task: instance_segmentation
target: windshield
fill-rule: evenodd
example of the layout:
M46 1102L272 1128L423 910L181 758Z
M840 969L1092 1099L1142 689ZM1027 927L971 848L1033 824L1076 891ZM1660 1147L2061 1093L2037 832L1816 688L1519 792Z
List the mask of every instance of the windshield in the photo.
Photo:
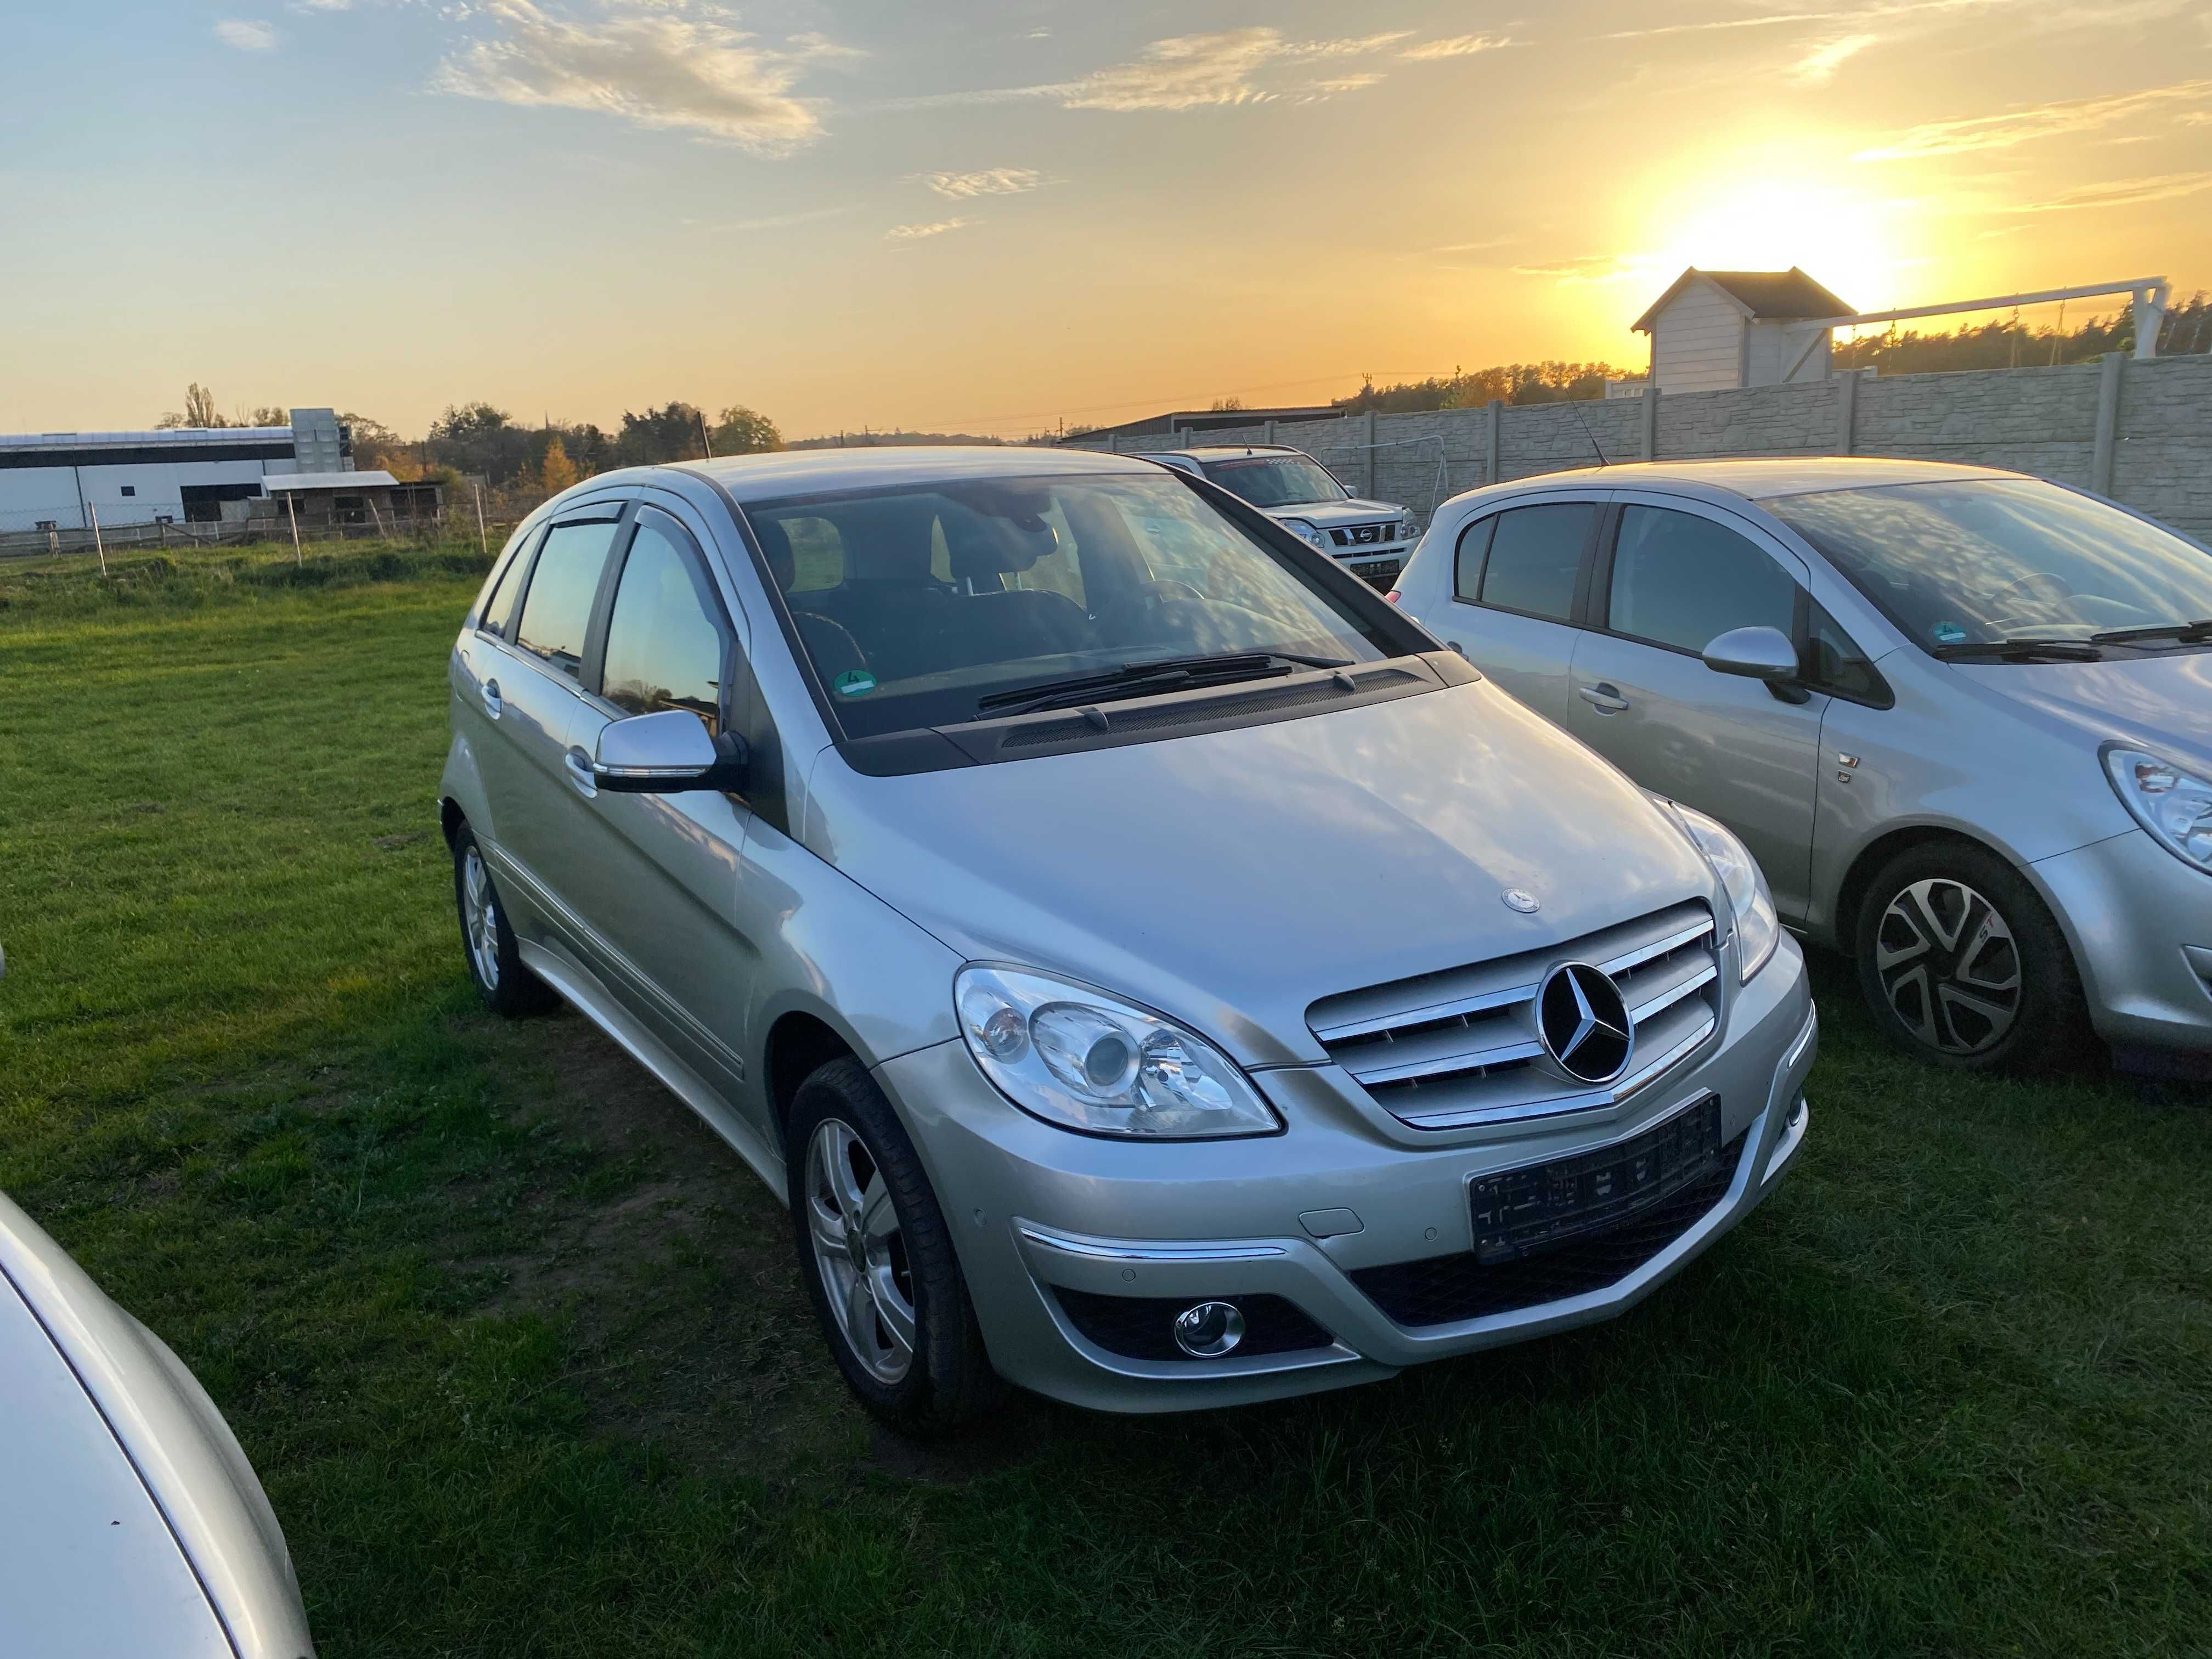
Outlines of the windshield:
M2022 479L1915 484L1814 494L1767 501L1763 504L1805 538L1924 649L1990 645L2017 639L2084 641L2101 632L2212 618L2212 555L2150 523L2048 483Z
M747 509L808 655L848 736L861 737L987 718L986 699L1081 676L1118 672L1133 664L1237 653L1279 653L1341 662L1371 661L1399 652L1315 580L1218 512L1175 475L960 480L907 489L771 501Z
M1333 503L1346 499L1345 489L1316 462L1306 456L1274 454L1204 464L1206 478L1262 509L1313 503Z

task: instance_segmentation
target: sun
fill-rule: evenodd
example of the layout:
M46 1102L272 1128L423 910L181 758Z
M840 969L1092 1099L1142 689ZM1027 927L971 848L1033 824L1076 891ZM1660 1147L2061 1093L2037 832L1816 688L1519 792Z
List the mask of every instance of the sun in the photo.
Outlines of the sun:
M1903 269L1895 242L1898 222L1910 204L1880 199L1849 185L1797 178L1754 177L1686 187L1661 209L1651 244L1664 251L1656 264L1671 276L1687 265L1716 270L1780 270L1796 265L1858 310L1876 310L1895 306Z

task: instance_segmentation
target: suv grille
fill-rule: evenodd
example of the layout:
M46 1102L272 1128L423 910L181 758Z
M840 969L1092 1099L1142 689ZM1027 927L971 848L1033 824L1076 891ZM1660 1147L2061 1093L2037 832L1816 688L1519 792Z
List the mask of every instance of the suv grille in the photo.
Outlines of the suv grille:
M1333 542L1338 546L1365 546L1383 544L1398 538L1396 520L1329 528L1328 533Z
M1697 1048L1717 1027L1719 981L1714 921L1707 905L1692 902L1552 948L1325 998L1307 1010L1310 1027L1328 1053L1383 1108L1413 1127L1438 1130L1610 1106L1626 1098ZM1550 967L1571 960L1592 963L1614 980L1628 1011L1634 1040L1626 1073L1611 1084L1594 1085L1571 1078L1550 1060L1536 1027L1536 999Z

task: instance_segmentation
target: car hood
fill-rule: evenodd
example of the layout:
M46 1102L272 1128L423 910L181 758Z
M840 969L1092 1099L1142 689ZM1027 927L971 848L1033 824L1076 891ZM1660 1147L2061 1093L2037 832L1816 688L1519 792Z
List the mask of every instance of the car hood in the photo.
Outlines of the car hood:
M1261 509L1276 520L1298 519L1323 527L1368 522L1382 517L1403 515L1407 510L1401 505L1363 499L1352 499L1337 502L1298 504Z
M2080 733L2092 743L2122 741L2212 770L2212 652L2187 648L2080 663L1953 665L1977 684Z
M1626 777L1486 681L1317 715L1085 752L890 778L861 776L825 750L811 779L805 836L816 852L965 957L1046 969L1115 992L1193 1024L1249 1065L1324 1060L1304 1012L1321 996L1564 942L1684 900L1718 896L1712 873L1677 828ZM1520 915L1502 902L1509 888L1534 895L1541 909Z

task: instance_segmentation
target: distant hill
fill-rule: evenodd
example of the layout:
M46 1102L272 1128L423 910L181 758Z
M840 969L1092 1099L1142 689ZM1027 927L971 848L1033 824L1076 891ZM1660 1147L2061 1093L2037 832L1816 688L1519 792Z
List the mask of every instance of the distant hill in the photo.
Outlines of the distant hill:
M939 446L1003 446L1006 441L1001 438L969 434L953 434L901 431L886 432L866 431L823 435L786 442L784 447L790 450L847 447Z

